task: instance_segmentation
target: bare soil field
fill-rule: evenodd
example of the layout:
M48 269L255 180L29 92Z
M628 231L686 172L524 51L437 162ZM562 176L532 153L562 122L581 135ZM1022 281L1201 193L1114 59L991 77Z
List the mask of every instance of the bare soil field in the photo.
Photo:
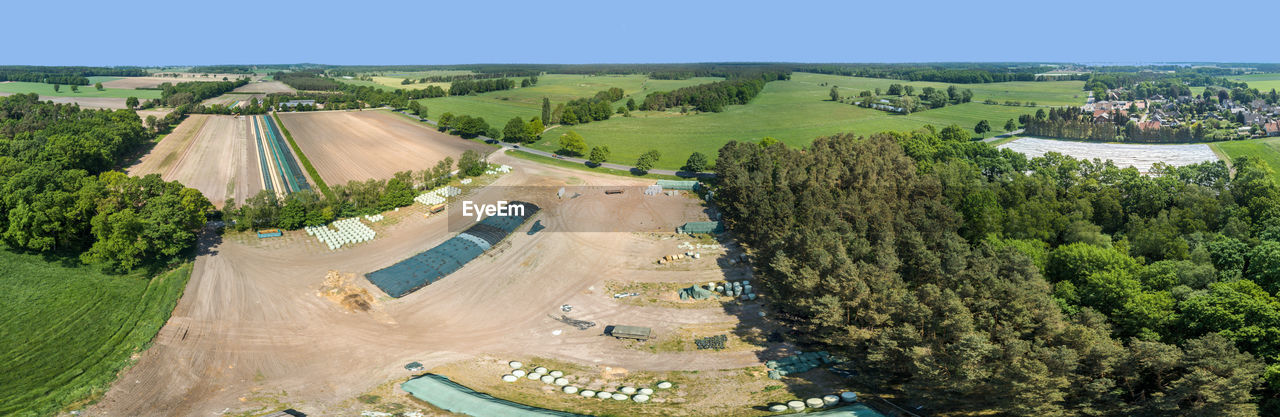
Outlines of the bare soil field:
M226 199L233 197L238 201L244 201L263 188L256 151L251 138L252 132L248 117L209 115L191 115L134 165L126 170L130 175L141 176L154 173L169 181L180 181L186 186L198 189L217 207L222 207Z
M396 171L428 169L446 157L452 157L456 162L465 150L474 150L484 153L494 149L485 145L438 132L386 111L369 111L315 112L280 113L280 117L301 149L311 161L323 179L330 184L344 184L351 180L384 179L391 178Z
M264 94L225 94L205 100L202 104L209 105L217 104L226 105L230 105L237 102L242 102L237 106L246 106L251 98L257 98L260 102L267 96Z
M103 82L103 86L107 88L129 89L144 88L154 88L166 82L175 84L180 82L197 81L221 81L224 77L229 80L233 80L246 76L246 74L210 74L206 76L202 74L178 73L179 77L162 76L132 77L123 77L119 79ZM251 75L254 80L261 79L261 76Z
M234 90L236 92L272 93L293 93L297 91L288 85L278 81L255 81Z
M375 391L434 416L440 413L400 392L395 385L413 375L402 367L412 360L461 380L498 379L496 363L509 359L544 358L604 372L608 378L625 378L626 374L747 369L755 376L761 364L787 348L765 344L720 352L671 350L652 342L625 342L601 335L605 326L620 324L651 326L658 336L712 325L732 332L764 325L759 300L728 307L709 302L706 308L672 308L659 305L639 306L618 301L606 287L609 280L690 283L743 278L746 268L728 263L737 249L708 250L675 268L655 263L660 256L683 252L679 244L691 240L670 233L678 224L707 218L699 200L685 196L646 196L631 191L620 196L588 195L560 200L546 189L511 186L642 186L653 182L582 172L496 155L491 160L513 166L514 170L468 198L530 201L546 209L533 218L547 228L530 235L528 223L491 250L444 279L398 299L389 298L362 276L425 250L455 235L447 229L448 216L424 216L420 205L385 213L386 219L371 226L378 232L377 239L332 252L301 231L286 232L284 237L260 240L248 234L205 234L186 293L149 350L119 378L107 394L82 416L259 414L291 407L308 415L356 415L372 406L356 396ZM351 311L321 294L330 270L357 277L348 281L374 295L369 311ZM688 391L701 402L720 401L726 406L742 401L741 391L720 385L715 391ZM597 323L583 331L560 321L561 315ZM569 232L570 222L574 229L628 227L635 232ZM665 415L688 414L677 403ZM478 359L487 366L467 366ZM295 117L290 129L303 124Z

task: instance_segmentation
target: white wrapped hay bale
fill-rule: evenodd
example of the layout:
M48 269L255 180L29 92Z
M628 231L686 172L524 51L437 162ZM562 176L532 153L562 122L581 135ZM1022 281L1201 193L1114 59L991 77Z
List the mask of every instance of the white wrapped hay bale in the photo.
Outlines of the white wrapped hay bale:
M562 389L563 392L569 394L574 394L578 392L578 388L574 386L564 386Z
M607 399L612 397L613 393L605 391L601 391L596 394L597 399L598 398L603 399Z
M536 372L527 375L527 378L531 380L540 380L540 379L543 375Z
M596 391L592 390L582 390L579 394L583 397L593 398L597 395Z
M658 389L669 389L672 387L672 383L671 383L667 381L661 381L656 385Z
M568 384L568 380L566 378L560 377L562 378L555 378L553 382L556 385L560 386L564 386Z
M648 395L640 394L633 396L632 400L637 403L642 403L647 402L650 398Z
M805 408L805 403L801 401L797 400L792 400L787 403L787 405L791 410L796 411L803 411Z
M624 401L629 399L629 396L624 394L618 393L616 393L611 396L613 400L620 401Z
M643 395L653 395L654 391L653 389L649 388L642 388L638 390L638 394L639 393Z
M514 369L511 374L519 378L521 377L525 377L527 374L524 370L518 369Z
M825 406L830 406L835 404L840 401L838 396L834 395L827 395L822 398Z
M769 411L774 412L783 412L788 410L787 406L783 404L774 404L770 406L769 407Z
M810 398L805 400L806 405L811 408L820 408L824 406L823 400L819 398Z
M633 387L629 386L624 386L619 389L619 393L620 392L627 395L631 395L635 394L637 390Z
M515 382L520 378L514 375L508 374L502 376L502 380L506 382Z
M547 368L543 367L539 367L535 368L534 372L541 374L547 374L548 370Z
M845 402L857 402L857 393L847 391L840 394L841 400Z
M551 384L557 379L549 375L545 375L540 378L541 382L548 384Z
M565 376L563 372L556 370L554 370L549 373L549 375L558 378Z

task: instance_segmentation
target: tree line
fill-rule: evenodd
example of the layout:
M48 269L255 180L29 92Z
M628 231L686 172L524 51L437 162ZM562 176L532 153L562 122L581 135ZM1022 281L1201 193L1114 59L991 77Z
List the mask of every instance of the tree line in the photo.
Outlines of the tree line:
M469 149L457 161L457 176L453 175L454 161L451 156L419 171L404 171L395 173L392 178L383 180L350 181L346 184L332 185L328 196L308 190L291 193L282 198L265 189L238 206L233 198L227 200L223 210L224 218L230 221L230 227L240 231L265 228L280 228L292 230L308 226L323 226L337 219L376 214L397 208L412 205L416 196L423 190L433 189L448 184L451 179L483 175L488 166L481 154Z
M122 67L118 68L110 67L58 66L0 66L0 81L12 81L75 85L87 85L91 84L87 77L96 76L145 76L149 74L141 68L129 67Z
M0 207L0 237L11 249L76 256L83 262L96 265L105 271L124 272L143 267L161 266L193 246L199 229L213 208L200 192L176 182L165 182L156 174L138 178L111 169L128 153L155 137L143 125L133 110L82 110L78 106L40 102L37 94L19 94L0 98Z
M762 288L806 350L826 349L850 357L862 383L898 390L907 399L930 410L1022 416L1233 416L1276 415L1280 372L1280 191L1267 164L1253 157L1236 160L1233 173L1221 161L1178 168L1158 165L1155 177L1107 162L1078 160L1054 153L1034 159L927 127L916 131L820 138L804 149L734 142L722 146L716 164L716 201L729 227L751 252Z
M772 72L759 74L755 76L737 78L704 84L679 88L668 92L653 92L645 97L642 107L647 110L657 111L679 106L690 106L705 112L722 112L728 105L745 104L755 97L764 87L767 82L778 80L790 80L790 73Z
M511 89L515 87L515 81L507 78L496 78L492 79L484 79L462 80L453 81L450 85L448 92L450 96L459 96Z
M593 121L608 120L614 113L613 102L620 100L624 97L624 92L621 88L614 87L597 92L594 96L576 99L558 105L551 113L551 120L555 123L567 125L584 124Z
M910 81L927 81L968 84L1019 81L1030 81L1047 80L1051 78L1037 78L1036 74L1051 71L1056 67L1034 65L1010 68L1006 65L996 64L971 64L958 63L954 64L837 64L797 65L794 71L860 77L900 79Z

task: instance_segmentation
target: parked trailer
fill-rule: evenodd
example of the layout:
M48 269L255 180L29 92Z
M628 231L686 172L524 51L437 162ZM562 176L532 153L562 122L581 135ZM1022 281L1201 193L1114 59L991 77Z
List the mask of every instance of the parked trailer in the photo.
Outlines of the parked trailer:
M605 191L605 194L610 195L618 194L622 194L624 191L621 189L611 189Z
M428 209L430 214L435 214L445 210L447 206L443 203L439 204L437 204L429 207Z
M644 341L652 337L652 329L647 327L619 325L609 326L605 329L607 335L622 339L624 338Z
M283 235L282 230L278 229L266 229L257 231L257 236L260 238L279 237Z

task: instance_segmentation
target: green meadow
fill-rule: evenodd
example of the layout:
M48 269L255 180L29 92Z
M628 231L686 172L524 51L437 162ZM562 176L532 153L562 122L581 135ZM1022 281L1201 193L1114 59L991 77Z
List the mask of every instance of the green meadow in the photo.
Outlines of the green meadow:
M453 96L418 100L427 108L432 119L446 112L455 114L483 117L490 125L500 128L513 117L520 117L526 121L541 114L542 98L547 97L553 105L580 98L594 96L597 92L616 87L622 89L625 94L639 102L651 92L673 90L681 87L718 81L720 78L694 78L686 80L651 80L645 75L587 75L547 74L539 77L539 83L534 86L467 96ZM624 97L618 105L626 101Z
M106 88L100 92L91 85L85 86L78 86L78 92L72 92L69 85L61 85L59 91L53 91L53 84L26 82L5 82L0 84L0 92L18 94L37 93L44 96L82 97L91 98L97 97L118 98L136 97L140 99L159 99L162 91L156 90L142 90Z
M878 87L887 90L889 84L902 81L801 73L794 73L792 80L771 82L750 104L729 106L725 112L681 114L674 110L662 112L635 112L631 118L615 116L609 120L574 126L561 126L548 131L534 147L552 151L558 148L557 138L571 129L582 135L589 146L608 145L612 152L612 162L631 164L647 149L658 149L663 155L655 167L678 170L693 151L701 152L712 158L722 145L730 140L757 141L765 137L773 137L792 146L804 146L817 137L845 132L865 135L888 130L908 130L930 125L940 128L954 123L970 130L981 120L987 120L995 130L983 136L1002 134L1005 121L1034 112L1036 108L981 104L984 99L1034 101L1041 105L1078 105L1084 103L1083 81L1027 82L957 85L974 91L973 102L904 115L894 114L831 101L829 94L832 86L837 86L843 95L856 95L859 91ZM944 89L948 84L939 83L911 82L919 88L927 86ZM432 107L432 115L439 113Z
M13 253L0 244L0 289L6 296L0 307L0 376L0 415L46 415L96 399L105 391L121 369L132 363L131 356L147 348L173 310L191 273L191 263L150 278L139 274L119 276L102 274L92 267L81 265L73 259L47 259L39 255Z
M1246 82L1250 88L1255 88L1263 92L1269 91L1273 89L1280 91L1280 73L1269 73L1265 74L1255 74L1227 77L1232 80Z
M1220 154L1224 154L1231 159L1247 156L1261 159L1269 165L1273 171L1273 178L1280 182L1280 138L1267 138L1209 143L1210 147Z

